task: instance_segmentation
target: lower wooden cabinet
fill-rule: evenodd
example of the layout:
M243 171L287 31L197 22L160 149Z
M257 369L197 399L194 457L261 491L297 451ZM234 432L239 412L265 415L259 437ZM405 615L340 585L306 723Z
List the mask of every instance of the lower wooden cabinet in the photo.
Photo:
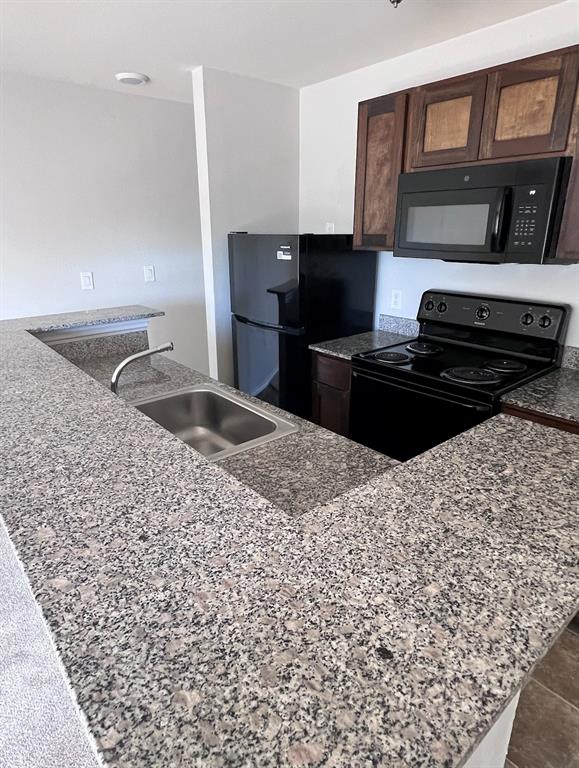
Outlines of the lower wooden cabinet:
M349 361L325 355L321 353L313 352L312 411L312 418L314 422L327 429L341 435L348 436L349 427L351 365Z
M312 412L314 422L327 429L341 435L347 436L349 428L349 414L350 394L350 390L344 391L338 390L318 382L313 382L313 393Z

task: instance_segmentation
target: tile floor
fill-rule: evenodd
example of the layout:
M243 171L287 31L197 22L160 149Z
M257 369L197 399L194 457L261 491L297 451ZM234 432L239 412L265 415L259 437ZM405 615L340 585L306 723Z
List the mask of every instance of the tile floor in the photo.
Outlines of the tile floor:
M509 747L505 768L579 768L579 613L559 638L551 650L534 671L531 679L521 694Z

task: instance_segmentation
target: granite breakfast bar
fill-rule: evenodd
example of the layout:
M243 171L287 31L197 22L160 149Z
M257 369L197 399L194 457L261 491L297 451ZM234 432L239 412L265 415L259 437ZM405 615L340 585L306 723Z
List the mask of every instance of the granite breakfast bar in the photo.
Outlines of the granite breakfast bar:
M502 415L403 465L384 465L370 456L351 486L292 510L249 487L251 452L246 452L242 468L211 464L143 415L118 396L27 331L103 322L103 314L3 322L0 326L2 358L2 514L104 764L117 768L190 765L323 766L461 766L510 702L576 610L579 599L577 560L577 438L570 434ZM124 385L132 396L174 387L178 370L164 362ZM300 471L314 471L323 458L314 451ZM348 467L354 446L335 448ZM146 312L135 308L106 318ZM290 464L300 451L289 450Z

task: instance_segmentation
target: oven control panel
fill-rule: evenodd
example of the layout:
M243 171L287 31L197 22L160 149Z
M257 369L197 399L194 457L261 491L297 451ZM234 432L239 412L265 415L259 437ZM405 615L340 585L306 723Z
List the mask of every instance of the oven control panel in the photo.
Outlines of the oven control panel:
M559 339L565 328L567 313L567 307L563 305L553 305L536 302L528 302L498 297L489 297L433 290L423 293L417 319L421 322L436 322L469 327L555 340Z

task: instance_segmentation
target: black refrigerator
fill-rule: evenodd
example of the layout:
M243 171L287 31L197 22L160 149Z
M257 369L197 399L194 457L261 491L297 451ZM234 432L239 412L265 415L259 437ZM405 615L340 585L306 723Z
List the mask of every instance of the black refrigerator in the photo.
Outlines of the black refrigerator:
M307 419L311 411L311 356L308 344L366 331L372 329L376 278L376 253L352 249L352 235L274 235L231 233L229 237L229 258L235 385L240 390Z

